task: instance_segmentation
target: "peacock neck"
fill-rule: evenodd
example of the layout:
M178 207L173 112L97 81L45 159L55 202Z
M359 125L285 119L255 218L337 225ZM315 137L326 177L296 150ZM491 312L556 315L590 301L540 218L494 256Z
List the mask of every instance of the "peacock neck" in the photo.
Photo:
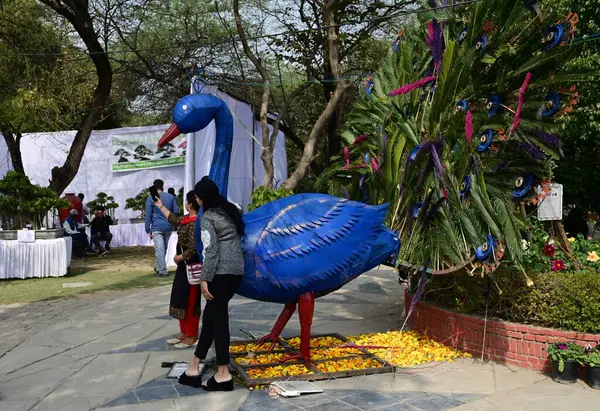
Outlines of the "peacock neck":
M220 194L227 199L227 192L233 137L233 118L231 113L225 102L220 105L215 116L215 127L216 131L215 142L215 149L210 169L209 177L217 184Z

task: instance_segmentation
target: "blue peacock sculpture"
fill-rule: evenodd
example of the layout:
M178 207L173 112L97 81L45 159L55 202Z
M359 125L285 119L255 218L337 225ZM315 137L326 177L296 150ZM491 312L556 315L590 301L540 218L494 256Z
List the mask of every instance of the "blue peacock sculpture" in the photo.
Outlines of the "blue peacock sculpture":
M310 361L310 331L314 309L314 300L338 289L358 276L397 255L400 245L397 235L384 226L388 205L372 206L323 194L298 194L269 203L245 215L244 220L246 226L243 241L245 260L245 276L238 293L244 297L267 302L280 303L286 305L269 335L261 338L261 344L271 340L271 351L280 334L298 306L301 329L300 353L286 359L302 359L307 365ZM216 97L206 94L193 94L181 98L173 110L173 124L159 141L160 147L182 133L191 133L201 130L214 120L216 127L215 151L211 165L209 176L218 186L221 194L226 197L233 137L233 124L231 112L223 101ZM196 225L196 240L199 241L199 224ZM202 244L198 243L197 247L201 252Z

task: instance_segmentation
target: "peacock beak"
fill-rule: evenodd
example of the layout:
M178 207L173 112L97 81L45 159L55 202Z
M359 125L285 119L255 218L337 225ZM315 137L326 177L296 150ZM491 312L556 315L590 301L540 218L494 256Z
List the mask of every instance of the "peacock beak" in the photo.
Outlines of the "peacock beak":
M158 147L161 147L167 143L174 139L181 134L181 132L176 124L172 124L163 135L159 141L158 143Z

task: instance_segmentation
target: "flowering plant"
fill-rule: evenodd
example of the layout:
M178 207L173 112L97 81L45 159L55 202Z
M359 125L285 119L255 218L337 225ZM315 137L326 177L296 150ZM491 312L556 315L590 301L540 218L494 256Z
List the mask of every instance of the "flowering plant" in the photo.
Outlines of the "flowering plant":
M585 348L585 352L586 354L584 358L584 362L591 367L600 367L600 341L598 341L596 347L592 347L589 345Z
M525 248L522 244L524 260L523 268L528 272L548 272L550 271L571 273L576 271L577 264L581 270L600 270L600 242L593 240L589 240L580 235L575 238L573 236L570 240L571 253L567 254L565 249L559 246L543 228L542 224L534 224L534 229L532 233L532 240Z
M561 271L565 270L567 268L566 264L563 259L559 259L557 260L553 260L552 263L552 269L554 272Z
M549 358L554 362L558 362L559 373L564 371L565 362L577 362L583 365L586 354L584 348L572 342L560 343L556 342L548 345L547 349Z
M552 243L549 242L549 243L544 244L543 251L546 256L551 258L552 257L555 255L556 251L556 246Z

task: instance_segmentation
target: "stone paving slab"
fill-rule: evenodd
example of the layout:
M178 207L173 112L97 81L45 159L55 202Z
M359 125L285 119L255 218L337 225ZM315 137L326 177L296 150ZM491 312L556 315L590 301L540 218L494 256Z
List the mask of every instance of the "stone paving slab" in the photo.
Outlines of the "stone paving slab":
M189 361L194 349L174 350L165 340L178 332L178 325L167 313L171 286L166 286L133 294L121 293L86 296L75 299L0 308L0 410L5 411L101 411L182 411L204 409L213 411L304 410L310 411L361 410L415 411L448 409L485 411L490 410L547 410L573 408L582 411L600 409L600 393L580 384L568 387L556 384L542 374L468 359L453 363L429 364L411 369L399 369L393 374L349 378L319 382L325 393L288 399L270 397L263 391L252 391L239 387L232 393L207 393L200 389L180 386L177 381L165 379L167 370L160 367L162 361ZM397 329L402 325L403 293L392 270L382 269L366 273L337 292L316 300L313 333L334 332L348 335ZM259 336L269 332L283 306L234 297L230 306L232 339L248 339L243 330ZM296 335L300 332L297 312L285 329L284 336Z

